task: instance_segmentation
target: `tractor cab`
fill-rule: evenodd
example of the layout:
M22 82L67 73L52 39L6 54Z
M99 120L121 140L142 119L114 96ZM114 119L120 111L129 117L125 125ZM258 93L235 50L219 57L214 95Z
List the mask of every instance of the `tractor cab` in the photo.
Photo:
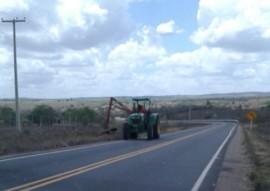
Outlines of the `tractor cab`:
M150 112L151 102L149 98L135 98L131 99L133 100L133 113L141 113L145 114Z

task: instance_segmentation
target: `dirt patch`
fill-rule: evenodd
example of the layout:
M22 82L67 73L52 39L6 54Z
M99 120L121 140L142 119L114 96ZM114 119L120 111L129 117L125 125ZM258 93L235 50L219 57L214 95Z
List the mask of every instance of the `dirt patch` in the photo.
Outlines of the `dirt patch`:
M229 144L226 151L222 165L222 169L219 176L215 189L215 191L227 191L231 190L240 191L249 191L253 190L249 180L249 175L252 170L253 166L251 160L250 162L250 157L247 148L247 144L244 137L243 130L241 126L237 126L236 132Z

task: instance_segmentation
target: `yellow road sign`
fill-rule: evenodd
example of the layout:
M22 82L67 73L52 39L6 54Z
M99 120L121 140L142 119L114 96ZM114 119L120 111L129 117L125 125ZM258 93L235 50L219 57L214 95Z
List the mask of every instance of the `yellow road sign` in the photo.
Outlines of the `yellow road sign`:
M251 111L247 113L247 118L251 121L255 120L256 118L256 113L252 111Z

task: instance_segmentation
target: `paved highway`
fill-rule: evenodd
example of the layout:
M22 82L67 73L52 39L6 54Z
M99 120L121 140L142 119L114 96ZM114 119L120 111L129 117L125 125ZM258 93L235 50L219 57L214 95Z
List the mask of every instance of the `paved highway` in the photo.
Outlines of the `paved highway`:
M69 149L23 156L12 158L0 159L0 190L89 190L102 191L107 190L121 190L125 191L130 190L153 190L157 191L172 190L206 190L208 191L213 190L220 168L226 144L230 139L236 126L236 123L230 122L215 122L210 125L174 133L165 134L161 136L160 140L149 141L142 139L138 140L118 141L91 145Z

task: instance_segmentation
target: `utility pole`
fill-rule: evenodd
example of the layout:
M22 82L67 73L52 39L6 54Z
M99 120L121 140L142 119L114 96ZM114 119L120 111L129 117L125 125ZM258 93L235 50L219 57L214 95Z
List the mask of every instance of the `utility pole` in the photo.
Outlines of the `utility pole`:
M19 132L21 131L21 121L20 117L19 102L18 85L17 68L17 63L16 46L16 25L14 25L18 22L25 22L25 17L23 20L19 20L18 18L10 20L4 20L2 17L2 22L11 23L13 23L13 39L14 57L14 73L15 89L15 93L16 117L16 127Z
M188 120L191 120L191 106L189 104L189 111Z

